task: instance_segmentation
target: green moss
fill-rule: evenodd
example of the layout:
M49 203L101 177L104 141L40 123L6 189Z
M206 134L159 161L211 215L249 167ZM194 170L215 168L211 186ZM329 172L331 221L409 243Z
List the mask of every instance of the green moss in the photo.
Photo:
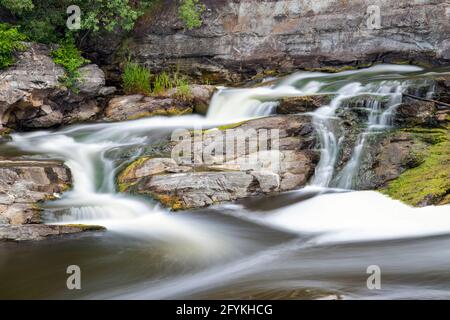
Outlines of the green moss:
M247 122L246 120L240 122L224 125L223 125L216 128L222 131L230 129L233 129L239 127Z
M434 144L429 147L428 151L425 155L421 164L416 167L406 171L388 185L382 192L394 198L413 206L422 206L428 204L433 204L440 205L450 203L450 128L445 129L431 129L415 128L408 130L421 139L425 138Z
M166 207L170 208L175 211L181 210L185 209L184 203L175 195L173 195L163 194L165 195L153 193L149 193L149 195L153 197L154 199L158 201Z
M140 166L150 159L150 157L142 157L132 162L122 171L118 174L117 179L116 179L119 192L126 192L129 188L135 184L136 184L136 181L132 181L135 180L130 178L131 173L133 172Z
M182 109L174 107L173 107L165 109L157 110L150 112L144 112L135 114L127 118L129 120L135 120L148 117L161 116L178 116L192 113L193 109L191 108L186 108Z
M0 128L0 137L6 136L10 134L12 131L11 129L7 128Z

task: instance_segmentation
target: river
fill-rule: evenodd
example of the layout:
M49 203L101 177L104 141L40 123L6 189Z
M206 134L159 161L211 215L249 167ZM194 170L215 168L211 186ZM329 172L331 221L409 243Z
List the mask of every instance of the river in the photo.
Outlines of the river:
M124 122L75 125L57 130L12 134L12 141L0 145L0 151L36 158L63 160L73 173L73 188L58 200L46 204L44 217L48 223L83 223L104 225L108 231L28 243L0 243L0 298L175 299L214 298L322 299L407 298L450 298L450 266L450 221L449 206L413 208L374 191L357 191L353 189L367 136L387 130L392 126L392 117L404 91L413 85L427 88L428 95L434 91L430 77L449 70L425 70L411 66L378 65L367 69L329 74L314 72L301 72L279 79L268 79L267 85L254 88L221 88L213 97L207 116L193 115L167 118L157 117ZM331 102L310 114L320 141L320 161L308 186L302 189L271 196L253 198L182 213L170 213L151 199L118 193L115 186L115 176L124 165L144 152L145 146L180 128L208 128L275 113L276 99L322 93L333 95ZM340 172L336 170L336 158L342 139L342 133L332 120L345 98L367 95L386 97L387 107L375 102L371 104L365 128L358 137L351 158ZM82 269L82 290L66 289L66 266L76 264ZM367 286L367 268L374 265L381 269L381 290L370 290Z

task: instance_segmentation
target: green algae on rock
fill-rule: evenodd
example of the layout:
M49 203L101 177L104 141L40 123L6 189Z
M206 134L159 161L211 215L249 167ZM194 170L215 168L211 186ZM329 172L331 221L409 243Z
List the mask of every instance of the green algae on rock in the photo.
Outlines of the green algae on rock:
M450 128L447 124L447 127L442 129L430 129L418 128L408 129L407 131L411 132L419 139L425 139L433 144L429 148L423 156L423 160L417 167L407 170L389 184L382 192L394 198L413 206L442 205L450 203Z

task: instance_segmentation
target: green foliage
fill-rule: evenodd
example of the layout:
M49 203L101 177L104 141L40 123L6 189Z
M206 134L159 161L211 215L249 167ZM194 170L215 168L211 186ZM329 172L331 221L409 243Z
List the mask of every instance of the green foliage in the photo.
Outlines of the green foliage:
M170 77L169 76L166 72L163 72L155 76L153 84L153 93L157 95L164 93L165 91L173 88L173 83Z
M34 7L32 0L0 0L0 6L4 7L10 11L15 14L18 13L18 14L32 10Z
M26 40L26 36L20 33L17 28L11 27L7 24L0 24L0 69L6 68L14 63L14 54L16 51L24 49L24 45L20 42Z
M167 91L176 88L175 95L179 98L188 99L191 95L188 79L184 76L180 75L181 74L177 71L171 75L165 72L163 72L155 76L153 82L153 94L158 95L163 94Z
M81 20L81 29L78 33L78 38L81 40L86 33L105 30L110 32L120 28L124 30L131 30L134 26L135 22L153 2L159 0L33 0L0 0L0 6L4 7L16 16L21 31L27 35L33 41L44 43L55 43L63 39L68 30L66 24L68 16L66 12L67 8L71 5L78 5L82 11Z
M128 62L125 67L122 76L122 80L123 86L125 93L130 94L134 94L138 93L148 95L151 93L150 84L150 78L151 74L150 71L143 67L138 64L134 63Z
M180 76L178 72L174 74L174 82L176 89L176 96L183 99L189 99L192 95L191 91L187 77L183 76Z
M79 76L78 69L85 64L91 62L81 56L81 52L75 45L73 39L69 37L63 42L60 45L56 50L52 51L52 56L55 63L64 67L66 73L65 77L60 81L69 88L76 90L76 82Z
M133 29L135 21L144 14L144 9L154 1L144 0L139 1L119 0L90 0L84 2L88 3L83 7L86 9L85 14L82 20L82 28L87 30L98 31L103 28L108 31L112 32L118 27L128 31Z
M200 27L202 24L201 15L205 9L205 6L198 1L200 0L182 0L182 2L178 12L180 18L185 24L187 29L189 30Z
M87 33L103 31L113 32L118 29L126 30L127 31L132 30L137 19L142 16L145 12L153 9L160 0L0 0L0 6L7 9L16 16L17 22L20 27L20 31L27 35L30 40L43 43L56 43L63 39L68 30L66 24L68 16L66 12L68 6L73 5L78 5L82 11L81 20L81 28L76 35L78 40L82 41ZM202 24L201 15L205 8L198 0L181 0L181 4L178 11L179 17L184 23L187 29L199 28Z

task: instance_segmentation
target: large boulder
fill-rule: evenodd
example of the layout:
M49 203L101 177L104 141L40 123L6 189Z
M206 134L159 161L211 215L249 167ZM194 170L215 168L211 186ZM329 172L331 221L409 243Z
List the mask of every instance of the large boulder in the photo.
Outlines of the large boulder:
M315 148L316 142L315 133L308 116L276 116L251 120L243 123L197 132L192 132L179 143L172 142L172 158L143 157L135 161L119 174L117 180L120 191L150 195L165 205L175 210L204 207L216 203L244 198L257 195L290 190L304 186L313 173L318 159L318 152ZM193 152L178 159L178 151L186 147ZM196 138L196 134L202 142L192 145L191 137ZM227 153L221 152L231 145L235 152ZM243 139L240 145L237 139Z
M76 81L79 92L75 93L61 85L60 80L66 73L62 67L55 64L50 56L50 47L38 44L26 44L27 49L17 54L17 62L10 68L0 71L0 132L7 127L17 129L47 128L80 121L86 121L94 118L100 111L101 97L103 93L108 92L105 88L105 77L103 72L98 66L91 64L79 69L80 78Z

